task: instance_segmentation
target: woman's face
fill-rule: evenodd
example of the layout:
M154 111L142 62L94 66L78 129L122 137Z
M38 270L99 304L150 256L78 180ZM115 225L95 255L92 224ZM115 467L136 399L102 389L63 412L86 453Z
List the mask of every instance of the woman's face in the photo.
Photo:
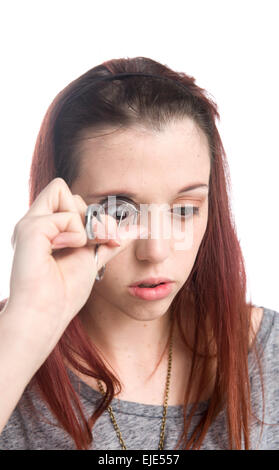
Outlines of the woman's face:
M139 207L141 203L154 208L150 213L156 213L156 218L151 222L156 234L153 238L143 238L132 241L127 248L114 257L107 263L103 280L94 283L93 289L86 305L90 312L94 312L94 308L115 314L125 315L136 320L150 320L158 318L166 313L175 296L185 283L192 269L207 226L208 214L208 197L210 170L210 156L207 138L191 119L186 118L172 123L163 131L159 133L142 128L133 128L102 132L84 131L79 146L78 153L81 163L79 176L71 188L72 193L81 195L87 205L100 202L103 197L97 197L99 193L113 196L117 193L132 193L131 200ZM128 286L148 277L166 277L175 281L172 285L171 293L164 298L157 300L144 300L130 294ZM185 229L187 243L187 247L181 250L181 239L177 239L173 231L170 236L163 236L164 227L156 209L162 207L167 204L170 208L166 213L171 215L173 206L193 205L198 208L189 219L183 217L183 209L174 209L176 221L181 218L181 230ZM185 192L180 192L184 187L200 184L205 186Z

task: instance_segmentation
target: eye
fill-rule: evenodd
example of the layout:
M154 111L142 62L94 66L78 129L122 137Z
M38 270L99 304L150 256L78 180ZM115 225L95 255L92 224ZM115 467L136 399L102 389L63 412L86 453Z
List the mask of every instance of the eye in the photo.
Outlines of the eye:
M108 202L104 202L103 205L106 214L110 215L110 216L114 217L118 224L122 223L122 225L128 222L135 223L136 215L137 217L137 210L132 204L122 200L116 200L115 204L109 204Z
M193 216L194 215L198 215L199 213L199 207L191 205L181 205L183 206L175 207L174 210L182 211L182 215L180 212L180 214L174 213L174 215L180 215L185 218L189 218Z
M111 216L116 220L118 225L135 224L139 222L138 216L140 212L135 204L126 200L122 198L116 198L115 203L110 202L106 199L99 202L103 206L105 213ZM177 218L190 219L194 215L199 215L199 207L188 204L184 205L176 205L172 210L172 214Z

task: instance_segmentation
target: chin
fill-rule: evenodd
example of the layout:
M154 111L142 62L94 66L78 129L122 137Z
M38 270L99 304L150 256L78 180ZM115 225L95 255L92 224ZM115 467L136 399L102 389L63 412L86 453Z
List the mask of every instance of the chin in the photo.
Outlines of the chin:
M157 320L163 317L169 309L171 302L169 302L165 305L159 305L157 302L156 305L151 303L149 303L148 307L147 305L137 306L131 307L131 309L127 311L127 305L125 305L124 311L128 317L135 319L133 320L142 321L148 321ZM130 313L133 312L133 314Z
M160 314L153 314L153 315L149 313L144 313L146 314L135 316L133 316L129 315L129 317L137 321L147 322L149 321L153 321L158 319L164 316L164 313Z

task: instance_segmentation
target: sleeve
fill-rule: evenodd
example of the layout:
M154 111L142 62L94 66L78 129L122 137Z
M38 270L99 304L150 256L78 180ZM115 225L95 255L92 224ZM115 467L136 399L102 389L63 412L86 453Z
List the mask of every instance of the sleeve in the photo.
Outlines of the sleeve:
M0 450L24 450L28 449L28 442L25 427L20 414L19 409L15 408L6 425L3 429L0 435Z
M266 447L267 450L279 450L279 313L273 310L273 324L268 343L266 358L266 362L267 374L265 374L265 381L266 379L265 390L266 395L265 410L266 416L263 421L270 423L266 425L267 430Z
M252 414L250 424L250 446L251 450L279 450L279 313L270 309L264 308L264 314L258 334L257 332L256 350L258 354L256 356L255 349L250 357L251 375L250 373L251 395L251 408Z

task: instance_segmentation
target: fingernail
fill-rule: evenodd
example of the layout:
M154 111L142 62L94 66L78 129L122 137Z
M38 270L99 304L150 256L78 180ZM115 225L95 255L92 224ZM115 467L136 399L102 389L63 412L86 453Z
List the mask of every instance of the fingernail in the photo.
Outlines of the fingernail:
M113 245L117 246L121 246L121 242L119 238L115 239L110 239L110 241Z
M60 243L61 244L57 243L52 243L51 247L53 248L51 249L56 249L65 248L67 245Z

